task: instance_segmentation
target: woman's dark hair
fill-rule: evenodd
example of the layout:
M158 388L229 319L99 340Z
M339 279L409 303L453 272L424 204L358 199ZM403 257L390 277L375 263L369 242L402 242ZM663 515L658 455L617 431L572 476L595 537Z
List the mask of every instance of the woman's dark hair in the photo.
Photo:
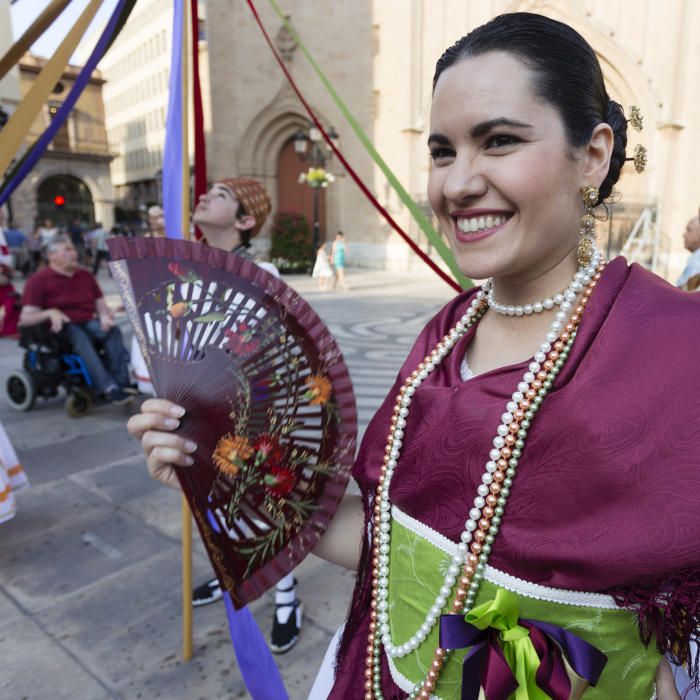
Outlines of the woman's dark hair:
M592 48L580 34L565 24L538 14L519 12L499 16L472 31L446 50L437 63L433 83L433 91L444 70L465 59L492 51L503 51L519 57L535 74L535 88L539 96L558 110L562 118L569 142L575 148L589 141L594 128L601 123L609 124L614 134L614 146L608 173L600 187L599 204L610 195L626 159L627 123L622 107L608 96L599 62Z

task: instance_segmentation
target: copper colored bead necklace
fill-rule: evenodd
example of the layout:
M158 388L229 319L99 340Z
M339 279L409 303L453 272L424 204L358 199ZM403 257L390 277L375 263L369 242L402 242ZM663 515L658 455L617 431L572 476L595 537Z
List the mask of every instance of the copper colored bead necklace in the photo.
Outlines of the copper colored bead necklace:
M477 293L463 317L442 339L404 382L397 397L377 488L373 517L372 594L365 669L364 700L384 700L381 685L381 662L382 646L390 656L402 657L418 648L436 622L456 582L450 613L462 615L473 607L493 544L500 528L506 505L531 423L569 356L584 310L605 266L597 252L590 265L577 273L577 278L582 281L582 296L571 317L558 335L548 332L548 341L542 344L508 403L491 450L484 474L458 546L459 554L454 557L444 584L424 623L407 644L393 645L389 634L388 597L391 509L388 493L392 476L397 466L412 398L418 388L450 352L456 343L478 322L488 309L489 282ZM448 652L439 647L435 650L429 673L411 692L410 697L427 700L435 689Z

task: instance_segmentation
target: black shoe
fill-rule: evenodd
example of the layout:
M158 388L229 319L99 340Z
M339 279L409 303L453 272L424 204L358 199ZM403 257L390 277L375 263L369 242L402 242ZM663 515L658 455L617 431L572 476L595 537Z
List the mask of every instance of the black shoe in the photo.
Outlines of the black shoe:
M270 647L273 653L280 654L284 653L291 649L298 641L301 627L303 611L303 606L299 600L295 600L293 603L280 605L275 603L275 611L272 628L270 642ZM281 623L278 616L278 611L288 612L287 622Z
M200 585L193 590L192 602L193 606L201 606L213 603L223 598L222 590L217 578L215 578Z
M133 395L128 394L120 388L116 387L107 392L106 397L109 403L116 405L124 405L130 403L134 399Z

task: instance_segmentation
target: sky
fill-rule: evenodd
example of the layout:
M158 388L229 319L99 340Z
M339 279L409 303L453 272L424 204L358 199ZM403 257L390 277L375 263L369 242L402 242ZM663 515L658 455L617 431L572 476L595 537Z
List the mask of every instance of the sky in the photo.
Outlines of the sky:
M50 57L55 51L74 23L88 4L89 0L73 0L69 4L49 28L35 43L31 49L32 53L45 57ZM11 19L14 39L18 39L50 2L50 0L16 0L10 6ZM106 24L118 0L103 0L102 4L84 36L78 50L84 56L87 43L93 46L97 38L97 31ZM0 0L1 3L9 0Z

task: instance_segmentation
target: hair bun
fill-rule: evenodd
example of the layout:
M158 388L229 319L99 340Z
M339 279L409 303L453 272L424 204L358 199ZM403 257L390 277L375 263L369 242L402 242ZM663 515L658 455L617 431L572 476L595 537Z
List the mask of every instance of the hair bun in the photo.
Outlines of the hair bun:
M613 100L609 99L606 108L604 121L612 128L614 136L614 143L608 172L600 187L600 195L598 204L602 203L612 192L614 186L619 179L621 171L626 159L627 131L627 120L620 104Z

